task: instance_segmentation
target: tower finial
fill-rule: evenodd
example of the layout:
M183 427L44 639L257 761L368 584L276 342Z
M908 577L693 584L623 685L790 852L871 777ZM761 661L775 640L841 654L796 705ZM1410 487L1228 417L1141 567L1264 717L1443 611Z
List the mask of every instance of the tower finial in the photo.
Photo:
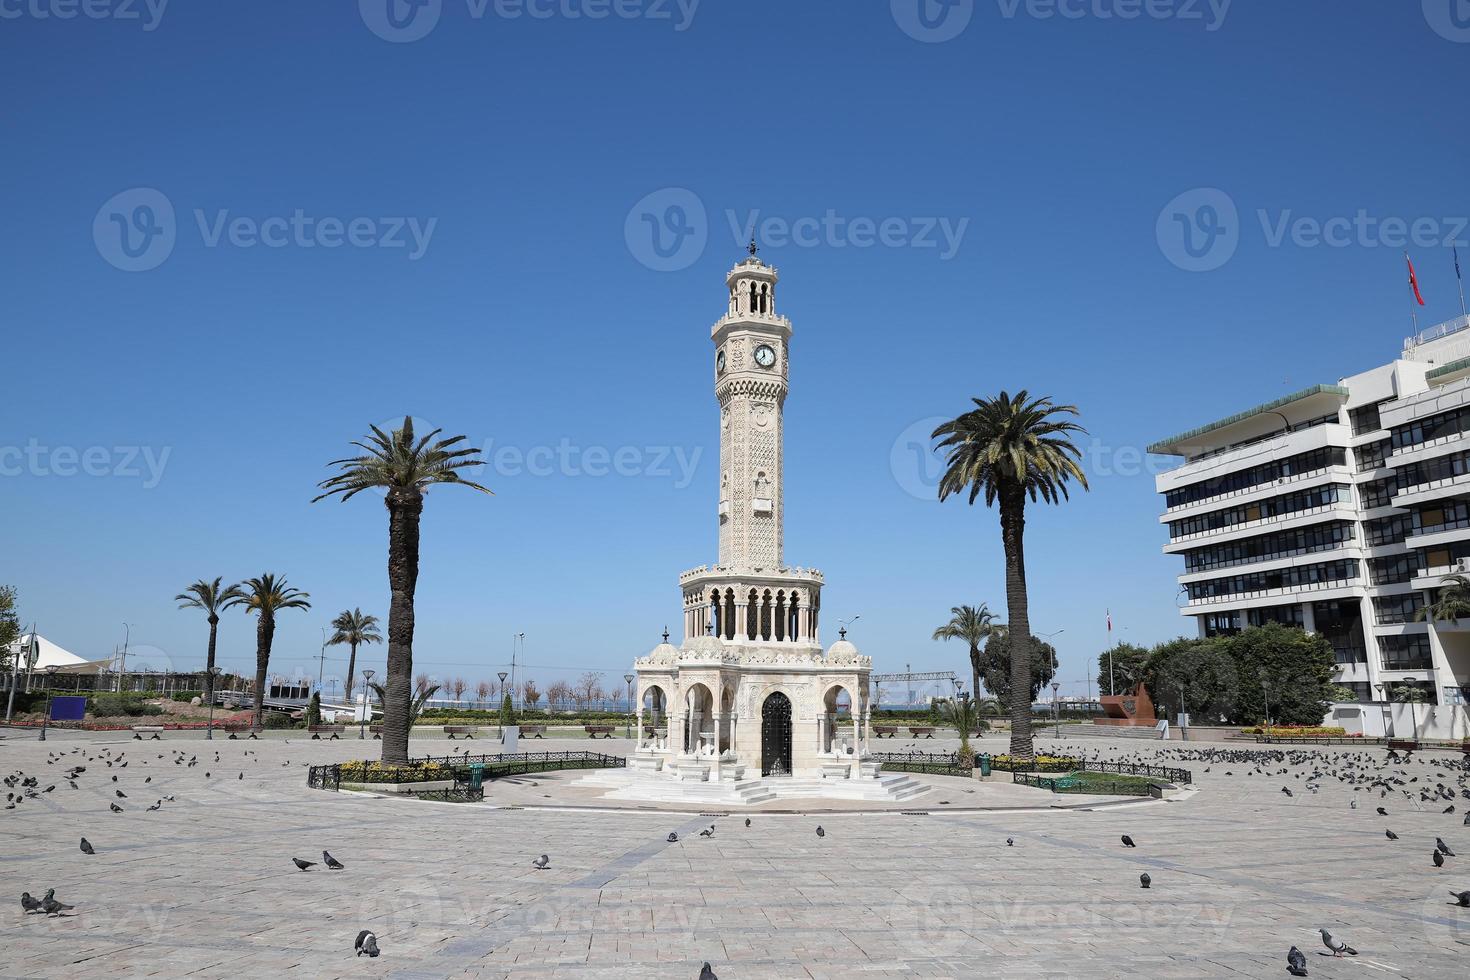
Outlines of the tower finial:
M844 627L839 629L839 637L841 640L845 640L847 631Z
M668 629L666 625L662 633L664 643L668 644L670 634Z
M748 246L748 251L751 257L753 258L757 257L758 251L758 246L755 238L753 236Z

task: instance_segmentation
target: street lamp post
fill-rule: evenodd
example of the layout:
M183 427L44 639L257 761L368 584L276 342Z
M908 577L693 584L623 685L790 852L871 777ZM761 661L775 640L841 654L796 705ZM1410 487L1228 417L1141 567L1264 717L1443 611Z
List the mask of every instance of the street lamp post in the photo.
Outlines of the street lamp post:
M1188 741L1187 726L1186 693L1186 683L1181 679L1179 683L1180 691L1180 701L1179 724L1181 735L1181 740Z
M633 719L632 694L632 684L635 678L635 674L629 673L624 675L624 679L628 686L628 704L627 738L632 739L631 725Z
M54 676L58 668L58 665L50 665L44 668L47 680L47 703L39 738L40 741L45 741L47 736L47 726L51 709L52 699L52 692L51 688L54 680Z
M124 621L125 631L125 641L122 653L116 690L120 693L126 670L126 662L130 640L130 624Z
M370 705L369 686L371 679L374 675L375 671L371 669L364 669L362 672L364 679L363 691L364 703L364 710L360 719L360 740L365 739L365 732L366 722L371 712Z
M1051 685L1053 692L1053 704L1054 722L1056 737L1060 739L1060 718L1058 694L1060 685L1059 682L1053 681Z
M209 712L207 726L207 740L213 740L213 723L214 701L213 693L217 686L219 676L222 672L223 668L217 665L209 668L208 672L211 676L210 685Z
M1414 676L1406 676L1403 681L1409 686L1408 698L1410 698L1411 714L1412 738L1416 744L1419 739L1419 732L1417 720L1417 695L1413 688L1418 683L1418 678Z
M497 673L501 685L502 701L502 706L505 698L508 693L505 688L505 681L509 673L502 671ZM503 713L499 715L500 721L498 726L499 732L499 737L503 740L504 730Z

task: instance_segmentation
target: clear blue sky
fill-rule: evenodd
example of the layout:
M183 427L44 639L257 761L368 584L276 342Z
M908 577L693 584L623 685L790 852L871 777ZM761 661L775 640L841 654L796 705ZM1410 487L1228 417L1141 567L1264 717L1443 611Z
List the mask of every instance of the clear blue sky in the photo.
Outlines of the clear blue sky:
M2 0L0 64L4 79L4 395L0 426L0 579L20 588L23 619L79 655L105 657L130 629L147 662L187 669L202 661L206 625L170 598L194 578L279 572L313 595L314 610L282 615L275 663L314 674L321 627L344 606L386 615L386 517L376 497L311 505L314 484L354 437L405 412L514 452L571 446L570 463L528 473L508 456L483 477L497 497L435 491L425 516L416 655L434 675L492 676L521 630L534 677L595 668L615 677L679 621L677 572L714 559L717 446L708 329L724 309L723 274L742 253L730 220L842 218L844 227L795 244L760 226L797 332L787 422L787 560L826 571L825 626L861 613L853 636L881 670L964 668L964 650L928 640L954 603L1005 604L996 514L930 499L902 434L1004 388L1027 388L1078 404L1095 443L1092 492L1029 515L1032 624L1057 636L1069 689L1079 693L1111 608L1118 638L1150 643L1185 631L1143 445L1183 428L1390 360L1409 327L1402 249L1364 232L1339 247L1273 241L1258 217L1434 219L1439 238L1465 237L1470 157L1463 120L1469 38L1433 5L1332 0L1163 5L1204 19L1099 17L1128 4L1098 0L1073 19L999 0L954 8L971 21L951 40L933 5L926 35L913 0L703 0L689 21L676 3L628 0L619 10L656 16L586 18L586 3L560 0L547 19L446 0L425 37L402 44L375 2L174 2L140 20L59 18L56 0ZM1194 273L1158 229L1171 198L1217 187L1239 211L1229 262ZM634 205L666 218L670 187L693 192L707 240L659 271ZM156 189L175 211L173 250L150 271L127 271L118 226L163 227L136 188ZM1430 324L1459 312L1448 248L1414 244ZM427 247L322 247L336 219L373 241L413 218ZM232 613L220 629L225 664L251 664L254 622ZM300 211L311 231L252 246L252 228ZM870 244L845 222L893 220L888 244ZM595 453L623 449L626 475L600 475ZM688 481L662 451L701 454ZM929 223L965 228L953 255Z

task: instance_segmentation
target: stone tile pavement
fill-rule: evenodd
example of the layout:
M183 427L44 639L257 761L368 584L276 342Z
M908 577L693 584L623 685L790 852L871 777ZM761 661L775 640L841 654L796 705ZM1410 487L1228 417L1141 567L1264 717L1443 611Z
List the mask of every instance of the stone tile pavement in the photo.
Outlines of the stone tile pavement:
M1450 906L1449 890L1470 887L1470 829L1436 805L1419 810L1400 796L1349 809L1350 790L1330 780L1313 796L1291 775L1246 775L1244 766L1187 762L1201 791L1186 801L1095 810L905 815L894 813L759 814L718 818L713 840L695 836L708 819L653 811L523 810L367 798L307 790L304 765L361 757L375 742L215 741L176 736L158 743L61 732L42 745L32 733L10 732L0 743L0 771L33 773L58 789L0 813L3 976L688 978L708 959L720 977L1284 977L1284 955L1293 942L1306 952L1312 977L1464 977L1470 949L1470 910ZM22 915L17 895L51 888L77 911L59 919ZM1354 960L1319 956L1322 925L1361 950ZM378 960L354 959L350 945L359 928L373 928L385 951ZM1159 757L1163 746L1100 742L1081 747L1107 755ZM324 847L348 865L346 872L296 871L290 857L319 860ZM1409 765L1405 778L1461 780L1425 758ZM92 756L74 791L60 778L75 749ZM1462 854L1437 871L1429 860L1436 834ZM414 745L414 754L443 753L438 742ZM545 851L551 868L536 872L528 862ZM178 751L200 760L194 768L173 764ZM167 794L177 798L151 814L143 808ZM83 834L98 848L92 858L77 849ZM1137 849L1120 847L1121 833L1135 837ZM1143 870L1155 881L1147 892L1137 882Z

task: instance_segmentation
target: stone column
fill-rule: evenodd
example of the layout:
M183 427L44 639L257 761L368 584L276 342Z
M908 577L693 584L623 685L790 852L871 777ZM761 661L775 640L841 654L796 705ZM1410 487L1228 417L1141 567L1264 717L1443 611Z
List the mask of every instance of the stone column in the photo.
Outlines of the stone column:
M747 606L745 602L737 602L736 607L736 640L744 640L747 635Z
M711 780L718 783L721 779L720 737L725 715L717 710L714 715L715 749L715 756L712 769Z

